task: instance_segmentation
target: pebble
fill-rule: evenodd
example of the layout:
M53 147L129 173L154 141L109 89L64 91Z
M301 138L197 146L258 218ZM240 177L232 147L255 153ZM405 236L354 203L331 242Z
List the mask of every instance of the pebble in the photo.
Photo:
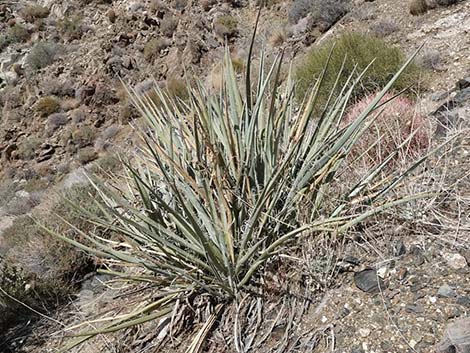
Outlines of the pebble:
M360 328L358 332L361 337L364 338L368 337L370 335L371 331L370 329L364 328Z
M449 320L460 316L461 315L461 311L456 307L447 307L445 308L444 309L444 313L447 320Z
M443 297L447 298L456 297L457 295L454 289L447 284L443 284L439 289L437 294L439 297Z
M452 268L456 270L458 270L466 267L467 266L467 262L465 258L461 255L457 253L454 254L444 254L443 258L444 257L448 265Z
M361 290L368 293L378 293L381 289L383 290L385 286L382 280L378 276L376 270L370 269L366 269L359 272L354 273L354 281L357 287Z
M407 305L405 309L407 313L415 313L419 314L424 312L425 310L424 306L420 304L409 304L411 305Z
M457 304L465 307L470 308L470 297L466 296L462 296L458 298L456 302Z

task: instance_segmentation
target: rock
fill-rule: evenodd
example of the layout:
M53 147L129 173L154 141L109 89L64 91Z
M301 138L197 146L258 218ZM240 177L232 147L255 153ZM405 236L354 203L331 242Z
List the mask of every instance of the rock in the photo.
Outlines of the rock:
M470 87L470 76L468 76L464 78L458 81L457 81L456 85L456 89L458 90L462 90Z
M470 317L468 318L464 318L453 322L448 325L441 341L436 348L437 353L466 353L470 352Z
M419 314L424 313L425 309L423 305L419 304L411 304L406 306L405 311L409 313L414 313Z
M394 256L401 256L405 254L406 252L406 248L402 240L399 240L395 243L394 248Z
M470 100L470 87L468 87L458 92L453 99L453 100L456 104L461 105L465 103L469 100Z
M462 296L458 297L456 302L457 304L465 307L470 308L470 297L466 296Z
M364 353L364 351L362 347L354 347L351 349L351 353Z
M365 338L369 336L371 332L371 330L367 328L360 328L358 331L360 337Z
M47 144L45 144L41 147L42 149L37 159L37 162L40 163L50 159L54 155L55 151L55 147L51 145Z
M81 167L79 167L68 174L66 178L64 179L63 183L63 187L66 189L70 188L76 185L86 185L90 183L90 182L87 176L85 168Z
M115 23L117 16L116 17L116 12L112 9L110 9L106 14L106 15L111 23Z
M467 262L464 256L461 255L457 253L451 254L447 253L449 254L444 254L443 256L449 266L454 269L457 270L467 267Z
M368 293L378 293L381 289L383 290L385 286L384 282L378 276L376 270L370 269L366 269L359 272L354 273L354 281L357 287L361 290Z
M456 297L457 295L454 289L447 284L443 284L439 289L437 295L440 297L447 298Z
M461 312L459 308L457 307L451 306L453 307L445 307L444 309L444 313L447 320L449 320L460 316L461 314Z
M430 98L432 101L437 102L442 100L450 96L448 91L438 91L440 92L436 92L431 95Z

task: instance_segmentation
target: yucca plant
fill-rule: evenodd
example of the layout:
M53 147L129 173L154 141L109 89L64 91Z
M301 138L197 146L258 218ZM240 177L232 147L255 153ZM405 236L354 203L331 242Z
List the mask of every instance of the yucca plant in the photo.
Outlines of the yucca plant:
M127 172L126 180L114 183L91 179L101 198L96 202L102 212L100 217L77 205L84 217L102 229L110 230L119 235L119 242L108 240L98 234L88 234L76 229L86 241L82 243L59 234L55 235L96 256L129 266L134 265L142 271L112 270L114 274L130 280L154 283L158 289L153 296L154 300L119 318L104 328L84 333L66 349L76 345L97 334L111 332L172 314L176 304L182 306L183 299L200 295L210 296L214 309L212 315L196 336L188 351L198 351L223 307L253 293L261 294L260 283L263 269L267 262L290 251L303 237L328 232L341 236L351 227L383 210L419 197L423 194L396 199L385 196L413 170L425 157L418 160L405 172L379 180L380 172L397 151L373 168L350 190L342 194L334 194L334 176L356 142L381 110L379 103L411 59L404 66L354 121L344 128L340 123L351 95L360 78L352 82L352 75L337 99L330 101L321 116L313 116L322 80L321 75L303 105L297 109L294 97L294 85L290 77L283 84L279 82L282 54L267 69L262 56L258 78L251 83L252 48L248 58L244 85L238 83L227 48L225 59L224 87L218 95L210 95L200 83L189 89L189 100L182 102L167 96L156 86L155 91L163 104L156 106L153 100L129 90L134 103L147 123L146 129L142 130L142 147L124 164ZM308 220L300 219L299 207L308 204Z

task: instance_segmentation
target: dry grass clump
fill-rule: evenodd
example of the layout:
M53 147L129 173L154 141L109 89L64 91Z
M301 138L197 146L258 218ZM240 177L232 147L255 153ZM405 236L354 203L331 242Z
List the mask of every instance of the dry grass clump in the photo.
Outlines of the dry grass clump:
M165 16L163 20L161 21L160 26L160 30L163 35L167 37L171 38L176 30L178 25L178 21L175 17L169 16Z
M57 112L60 108L60 102L56 97L52 96L48 96L40 99L38 101L35 106L35 110L38 112L41 117L47 117L52 114Z
M220 37L225 38L225 37L229 39L235 36L238 32L238 22L233 16L229 15L224 15L217 17L214 22L214 30L216 34Z
M400 28L398 24L392 20L386 19L373 24L370 28L374 36L381 38L386 37L398 31Z
M73 130L71 135L72 141L77 147L81 148L92 145L94 141L96 135L96 131L92 127L85 125L83 125Z
M49 16L49 9L38 4L30 4L21 9L19 13L22 18L26 21L30 23L34 23L36 20L45 18Z
M347 14L350 8L350 0L294 0L289 11L288 17L290 24L296 24L301 19L310 16L310 24L321 29L321 31L325 31L345 15Z
M426 13L428 9L427 5L425 0L411 0L409 4L409 11L411 15L416 16L422 15Z
M361 84L355 86L352 95L352 99L358 99L386 84L390 78L405 62L405 56L400 48L392 46L383 40L359 33L351 32L342 35L325 43L319 48L315 48L310 51L295 69L295 75L298 82L297 96L302 100L321 75L331 53L327 70L323 76L322 87L319 97L321 103L325 103L331 92L338 94L340 89L344 87L350 75L355 79L372 63L361 79ZM399 91L415 84L419 81L420 69L416 64L411 64L401 76L394 82L394 89ZM338 77L338 82L335 86Z
M382 162L405 141L407 141L405 145L401 148L399 152L389 164L387 168L393 168L396 163L415 159L430 147L431 128L430 123L425 116L418 111L416 106L411 99L403 96L399 96L393 100L393 103L385 105L378 116L370 126L363 134L353 149L350 156L360 164L358 168L361 170L367 170ZM372 94L365 97L349 108L344 118L344 124L347 125L353 123L370 103L374 100L377 94ZM382 101L385 102L394 96L390 93L383 97Z
M145 58L148 62L152 62L159 57L161 51L168 47L171 43L168 39L162 38L153 38L145 44L143 53Z

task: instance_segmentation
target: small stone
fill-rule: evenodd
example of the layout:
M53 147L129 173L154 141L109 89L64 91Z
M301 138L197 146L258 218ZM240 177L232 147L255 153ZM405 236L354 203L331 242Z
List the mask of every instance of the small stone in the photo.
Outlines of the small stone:
M377 270L377 274L380 278L384 279L388 274L388 268L385 266L382 267Z
M406 248L402 240L400 240L395 244L394 251L394 255L397 256L401 256L405 254L406 252Z
M354 281L357 287L361 290L368 293L379 293L380 289L384 289L385 285L381 278L378 277L376 270L370 269L366 269L359 272L354 273Z
M449 92L445 91L440 91L432 94L430 98L432 101L437 102L442 100L448 97L449 96Z
M351 349L351 353L365 353L365 352L362 347L354 347Z
M417 336L418 337L413 337L409 342L410 347L414 349L417 345L417 344L421 342L422 338Z
M457 81L456 85L456 89L459 90L465 89L470 87L470 76L469 76Z
M453 288L448 285L449 284L443 284L439 289L437 295L440 297L449 298L454 297L458 296L457 295Z
M463 104L469 100L470 100L470 87L463 89L458 92L453 99L454 102L458 104Z
M361 337L364 338L368 337L370 335L371 331L370 329L364 328L360 328L358 332Z
M429 301L431 304L435 304L437 301L437 297L431 296L430 298L429 296Z
M470 297L466 296L462 296L458 298L456 302L457 304L465 307L470 308Z
M414 313L419 314L424 313L425 309L423 305L419 304L409 304L411 305L407 305L405 309L407 313Z
M447 320L449 320L460 316L461 315L461 311L456 307L455 307L451 306L453 307L448 307L444 308L444 313L446 317Z
M453 253L455 254L444 254L443 256L449 266L454 269L457 270L464 268L467 266L467 262L464 256L461 255L457 253Z

